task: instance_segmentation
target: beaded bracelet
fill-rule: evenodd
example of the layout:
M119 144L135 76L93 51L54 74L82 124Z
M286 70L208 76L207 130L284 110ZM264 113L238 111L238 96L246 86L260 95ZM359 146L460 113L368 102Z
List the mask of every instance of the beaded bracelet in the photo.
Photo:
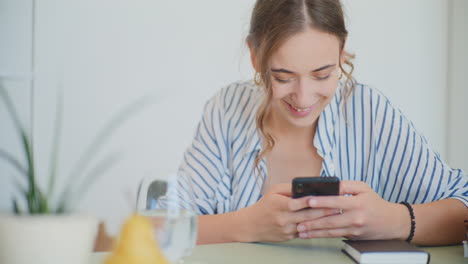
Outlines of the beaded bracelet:
M410 233L407 239L406 240L407 242L411 242L414 236L415 230L415 219L414 212L412 206L407 202L403 201L399 203L402 204L406 206L408 208L411 219L411 228Z

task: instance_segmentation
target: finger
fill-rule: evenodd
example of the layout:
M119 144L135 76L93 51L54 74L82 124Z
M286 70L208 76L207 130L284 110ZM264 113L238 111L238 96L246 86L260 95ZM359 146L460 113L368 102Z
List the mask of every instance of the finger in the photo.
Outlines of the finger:
M317 230L302 232L298 234L299 237L304 239L315 238L325 238L340 237L353 236L351 235L352 229L350 228L339 228L335 229L331 229Z
M288 235L295 235L296 237L297 233L297 225L295 224L289 224L284 228L283 232Z
M291 183L286 183L282 184L276 184L271 187L267 192L268 193L273 193L289 197L293 196L292 195L291 190L292 186Z
M281 211L281 212L286 214L290 213L289 204L291 198L283 196L284 195L274 193L270 193L269 197L270 197L272 205L272 209L274 208Z
M370 189L369 185L364 182L360 181L351 181L345 180L340 182L340 195L350 194L351 195L356 195L361 193L366 192Z
M320 218L313 220L307 221L300 223L297 227L298 232L329 229L333 229L348 228L353 226L352 219L348 214L344 213L342 214L334 215Z
M303 197L294 199L290 199L288 203L288 209L293 212L294 211L296 211L307 208L310 208L309 203L308 203L311 198L311 196L306 196L308 197Z
M324 208L345 209L351 209L357 207L356 203L357 203L356 197L350 196L315 196L310 198L308 202L310 207L313 208Z
M336 214L340 214L341 209L320 208L322 209L307 209L292 213L291 218L294 223L300 223L308 221L317 219L322 217L336 215ZM300 231L302 230L297 230Z

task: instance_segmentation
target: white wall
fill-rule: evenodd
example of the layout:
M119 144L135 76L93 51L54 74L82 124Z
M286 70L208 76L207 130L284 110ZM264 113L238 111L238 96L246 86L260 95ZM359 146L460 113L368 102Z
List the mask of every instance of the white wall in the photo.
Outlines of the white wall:
M247 50L243 44L248 28L248 20L254 0L230 1L209 0L201 1L119 0L92 0L74 1L40 0L36 10L36 70L34 106L34 132L39 172L43 182L47 173L57 88L63 85L65 102L63 132L60 159L60 185L62 185L77 159L103 124L123 106L145 94L156 94L158 102L134 117L118 131L98 154L98 159L117 150L125 154L123 160L97 182L80 202L79 209L95 214L108 222L112 231L116 230L119 223L130 211L138 179L152 171L166 172L175 168L185 148L189 144L205 101L220 88L236 80L250 78L253 74L250 68ZM446 154L446 133L447 97L448 3L437 0L390 1L378 0L345 0L350 30L349 49L357 54L356 75L359 81L370 84L386 93L396 106L400 107L439 152ZM6 198L13 192L13 188L0 185L0 208L8 208L9 204ZM9 24L0 33L16 31L16 25ZM0 108L1 127L6 121L4 109ZM12 140L1 135L0 147ZM0 52L6 48L0 41ZM10 172L0 167L2 174ZM13 51L21 54L19 47Z
M350 33L350 50L356 53L356 75L358 80L381 90L389 97L393 104L402 109L403 113L410 119L431 144L434 150L445 156L446 152L445 138L447 83L447 63L448 1L432 0L393 1L383 0L366 1L346 0L347 5Z
M3 84L8 87L8 91L14 103L18 105L18 114L23 121L23 124L29 132L31 128L31 109L30 105L31 99L31 89L30 74L31 70L32 18L32 5L30 0L0 0L0 76L3 80ZM23 154L20 150L21 145L20 140L12 124L12 121L7 113L4 103L0 99L0 149L9 151L15 156L19 158L23 158ZM14 168L1 160L0 163L0 210L11 209L13 195L17 190L11 179L15 179L22 184L24 180Z
M451 6L451 17L450 22L451 26L450 47L450 62L449 66L450 88L448 106L449 115L448 117L450 122L448 128L448 144L449 150L448 155L451 166L462 168L468 173L468 106L467 102L468 98L468 69L466 65L468 57L468 1L464 0L454 0Z
M155 94L157 99L154 105L134 117L120 129L97 157L101 158L117 150L124 154L123 160L91 188L88 195L80 203L80 210L90 211L102 218L112 220L109 227L114 231L119 221L130 212L137 182L142 177L153 171L164 173L175 169L186 146L190 143L204 103L216 90L235 80L249 78L254 75L247 66L248 58L243 42L251 1L222 2L214 0L201 2L147 1L117 1L111 0L64 1L43 0L37 8L37 71L36 86L38 91L35 100L35 147L41 153L37 157L40 176L45 179L52 137L51 133L57 86L63 83L65 105L62 149L60 157L60 170L63 176L68 176L76 161L97 132L110 117L125 105L146 94ZM59 185L63 185L64 177Z

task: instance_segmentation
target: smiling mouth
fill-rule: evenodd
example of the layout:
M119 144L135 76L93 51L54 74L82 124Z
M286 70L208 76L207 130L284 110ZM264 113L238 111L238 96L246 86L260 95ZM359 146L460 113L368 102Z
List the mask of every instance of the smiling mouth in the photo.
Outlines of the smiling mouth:
M308 107L303 108L299 107L297 107L287 102L285 102L289 105L294 109L299 112L305 112L309 110L311 109L309 108L311 108L317 104L318 103L315 103Z

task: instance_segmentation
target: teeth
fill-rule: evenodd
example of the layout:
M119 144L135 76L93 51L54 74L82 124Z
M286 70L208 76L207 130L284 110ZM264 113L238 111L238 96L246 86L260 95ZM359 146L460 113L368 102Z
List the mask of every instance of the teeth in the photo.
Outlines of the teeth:
M303 108L305 109L299 108L292 106L293 108L299 112L303 112L308 110L310 107L308 108Z

